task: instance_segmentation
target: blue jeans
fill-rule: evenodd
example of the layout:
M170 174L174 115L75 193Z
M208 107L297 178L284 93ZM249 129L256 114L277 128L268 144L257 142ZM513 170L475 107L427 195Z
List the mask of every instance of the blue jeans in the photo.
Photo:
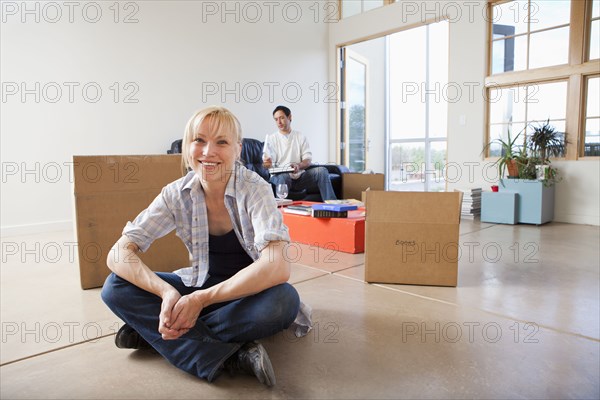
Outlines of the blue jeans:
M154 349L175 366L187 372L210 381L217 377L225 360L235 353L243 343L270 336L288 327L296 318L299 307L299 297L294 287L286 283L278 285L251 296L228 302L211 305L202 311L195 326L186 334L175 340L163 340L158 330L162 299L111 273L106 280L101 293L102 299L115 314L139 333ZM209 279L202 288L186 287L177 274L157 272L159 277L177 289L182 296L213 285L220 282Z
M289 173L283 173L272 175L270 179L271 182L276 185L282 183L286 183L290 191L301 191L305 189L307 190L314 191L317 187L323 201L328 200L335 200L336 196L331 183L328 170L324 167L316 167L305 170L298 179L292 179Z

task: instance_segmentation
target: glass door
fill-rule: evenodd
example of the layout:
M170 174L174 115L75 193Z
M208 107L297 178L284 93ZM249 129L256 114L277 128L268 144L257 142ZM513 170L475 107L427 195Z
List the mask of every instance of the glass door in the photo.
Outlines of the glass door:
M368 140L366 127L367 109L367 89L368 61L346 47L341 49L341 79L343 87L341 93L342 97L341 110L341 122L342 132L340 146L342 163L347 166L354 172L363 172L367 167Z

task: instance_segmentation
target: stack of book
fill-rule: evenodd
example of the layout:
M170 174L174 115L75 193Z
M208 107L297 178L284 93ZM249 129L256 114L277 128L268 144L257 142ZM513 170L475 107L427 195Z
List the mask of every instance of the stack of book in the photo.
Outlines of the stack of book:
M334 200L325 200L325 203L330 204L337 204L350 205L354 205L358 207L364 207L364 203L358 200L354 199L338 199Z
M348 211L355 210L358 208L356 205L342 204L326 204L316 204L312 205L312 216L316 218L346 218L348 215Z
M315 204L311 206L307 205L299 205L293 204L282 209L285 213L309 216L316 218L348 218L348 211L357 210L357 205L335 204Z
M481 197L482 189L479 187L465 190L455 190L463 192L463 196L461 214L462 218L472 218L479 217L481 213Z
M284 213L292 214L310 216L312 215L312 207L310 206L293 204L295 205L287 205L289 206L283 208Z

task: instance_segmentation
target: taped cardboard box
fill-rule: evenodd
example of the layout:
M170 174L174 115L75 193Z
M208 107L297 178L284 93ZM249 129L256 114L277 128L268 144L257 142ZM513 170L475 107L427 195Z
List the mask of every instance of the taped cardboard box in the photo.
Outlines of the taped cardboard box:
M106 258L110 249L119 238L127 221L131 221L152 202L164 186L182 176L181 155L144 155L142 156L74 156L74 180L75 220L81 284L83 289L100 287L110 272L106 264ZM140 254L141 258L152 270L167 272L183 267L189 266L189 255L187 250L179 238L173 232L154 242L147 253Z
M385 174L373 174L351 173L344 173L342 176L342 195L344 199L353 199L360 200L362 192L368 189L373 190L384 190L385 184Z
M291 241L332 250L355 254L364 252L365 234L365 224L364 209L357 210L348 212L348 218L314 218L310 216L291 214L283 212L283 219L289 230ZM297 202L296 204L310 205L316 203L310 202Z
M456 192L387 192L370 190L365 192L366 208L365 281L370 282L418 285L457 286L459 229L462 195Z

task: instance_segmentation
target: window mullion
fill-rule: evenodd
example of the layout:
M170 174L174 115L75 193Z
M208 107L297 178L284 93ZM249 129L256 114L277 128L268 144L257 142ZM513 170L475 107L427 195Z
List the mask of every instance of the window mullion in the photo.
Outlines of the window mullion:
M580 65L569 65L567 64L547 67L543 67L531 70L517 71L502 73L486 77L484 82L486 87L509 86L519 84L542 82L556 80L567 79L570 75L577 74L587 75L596 73L600 68L600 60L594 60Z
M591 2L583 1L572 1L571 4L570 29L569 42L569 65L577 65L581 64L585 61L586 45L587 40L582 40L585 36L586 29L585 28L586 23L585 18L587 5L591 6Z
M567 151L564 159L571 160L576 160L579 154L583 154L583 141L580 134L582 131L582 121L584 117L585 107L585 102L583 96L583 91L584 80L580 74L575 74L570 76L568 83L567 96L567 103L566 138L569 143L566 148Z
M531 20L530 16L531 10L531 0L529 0L527 10L527 35L526 56L526 70L530 69L529 64L530 66L530 52L531 30Z
M566 160L574 160L578 159L579 155L583 155L583 146L585 141L583 137L584 115L585 111L584 86L585 81L581 74L572 74L569 78L567 97L567 106L566 139L571 143L567 147L567 152L565 156ZM588 40L586 38L586 27L587 23L586 18L587 13L591 11L591 2L583 1L571 1L571 23L569 41L569 65L580 65L584 63L587 55Z

